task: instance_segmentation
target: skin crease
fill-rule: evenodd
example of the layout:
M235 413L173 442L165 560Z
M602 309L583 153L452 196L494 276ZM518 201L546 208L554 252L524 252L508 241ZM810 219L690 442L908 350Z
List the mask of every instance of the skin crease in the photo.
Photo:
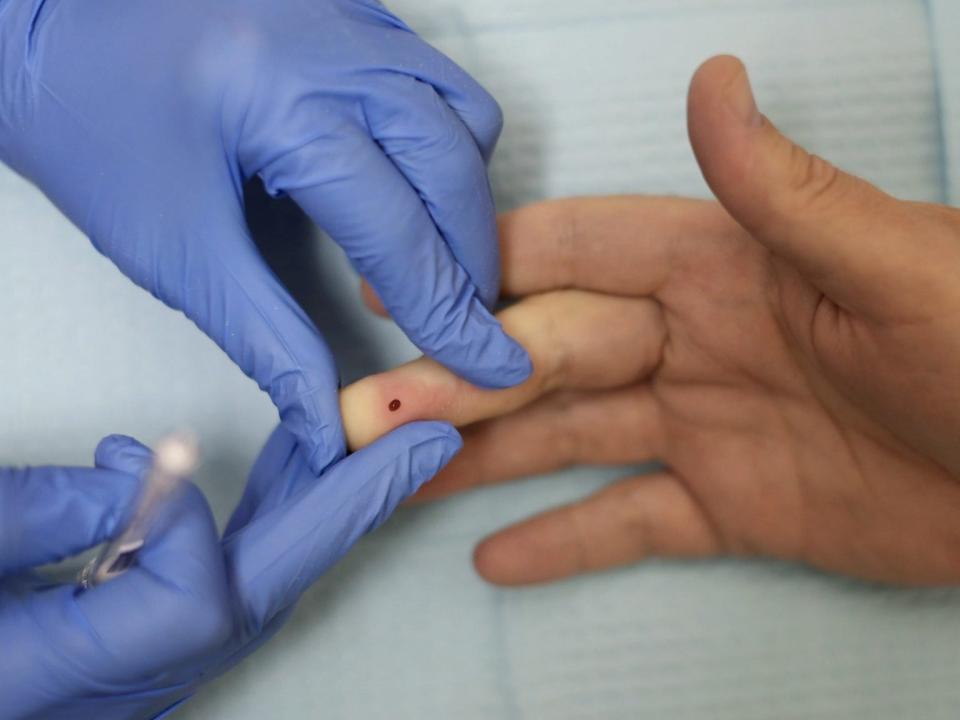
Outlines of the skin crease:
M421 492L421 500L581 463L630 463L658 458L668 469L658 474L626 478L581 501L528 519L481 542L474 557L478 572L493 583L511 585L541 582L654 557L692 558L729 554L782 558L865 579L920 586L960 582L960 324L960 212L950 208L896 200L795 146L756 110L744 68L736 58L716 57L703 65L692 80L687 121L697 161L720 203L676 198L628 197L565 200L530 206L501 218L504 294L524 299L501 314L505 328L529 350L537 370L520 388L496 392L476 390L425 360L362 381L343 392L344 418L384 415L390 398L402 398L404 407L389 420L400 424L426 413L465 426L463 452Z

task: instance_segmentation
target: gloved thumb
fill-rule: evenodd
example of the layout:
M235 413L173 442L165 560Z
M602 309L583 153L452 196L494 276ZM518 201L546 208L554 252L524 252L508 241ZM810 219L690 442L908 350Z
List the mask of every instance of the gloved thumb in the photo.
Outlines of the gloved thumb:
M250 635L256 635L281 612L292 605L302 593L351 549L361 537L381 525L403 501L414 494L421 486L439 472L462 447L462 439L453 427L441 422L414 422L403 426L332 466L319 479L312 474L302 453L284 453L282 436L270 441L282 466L274 468L277 481L300 489L229 536L224 542L229 574L242 604ZM258 463L254 472L264 472L266 467Z
M870 315L881 315L904 306L904 292L915 294L928 261L921 261L921 244L941 241L943 228L925 227L934 221L917 205L898 201L862 179L842 171L788 139L758 110L744 64L733 56L717 56L705 62L694 75L688 95L688 129L693 149L707 183L729 214L773 253L795 268L808 281L841 306ZM888 281L902 286L891 288Z
M97 468L125 473L138 478L143 476L149 468L154 454L149 448L133 438L125 435L113 434L102 439L95 450L94 459Z

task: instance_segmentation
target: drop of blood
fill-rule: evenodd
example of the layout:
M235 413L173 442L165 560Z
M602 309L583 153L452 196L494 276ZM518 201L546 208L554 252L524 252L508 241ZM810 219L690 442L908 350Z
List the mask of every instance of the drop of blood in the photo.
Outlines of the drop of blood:
M398 399L394 399L388 404L388 409L392 412L397 411L401 406L401 401Z

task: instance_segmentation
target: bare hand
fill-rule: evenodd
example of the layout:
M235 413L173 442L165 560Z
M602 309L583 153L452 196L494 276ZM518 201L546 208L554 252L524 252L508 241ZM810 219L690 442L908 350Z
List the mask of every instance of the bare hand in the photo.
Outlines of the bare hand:
M509 214L501 220L505 293L525 298L500 315L506 329L530 351L537 371L519 389L478 391L426 359L360 382L345 391L342 399L348 436L361 445L395 425L426 416L465 425L465 450L420 495L427 498L581 463L630 463L657 458L667 467L662 473L624 478L585 500L546 512L496 534L478 545L475 561L480 574L499 585L540 582L653 557L702 557L723 554L772 556L869 579L912 584L941 584L960 579L960 210L897 200L797 147L756 111L744 69L735 58L715 57L694 76L689 97L689 131L698 162L720 203L672 198L608 198L548 202Z

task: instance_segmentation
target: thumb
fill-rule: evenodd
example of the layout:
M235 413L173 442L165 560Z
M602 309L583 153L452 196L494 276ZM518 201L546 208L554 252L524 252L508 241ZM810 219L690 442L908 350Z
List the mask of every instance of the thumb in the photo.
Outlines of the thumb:
M140 479L149 468L153 458L153 451L134 438L123 435L115 434L107 436L101 440L94 453L95 466L100 469L124 473Z
M59 561L101 543L115 534L134 500L139 487L138 479L128 473L102 469L53 467L0 468L0 512L4 519L0 524L0 575L16 572L35 566Z
M242 604L249 631L256 634L279 613L296 601L301 594L325 572L343 557L361 537L381 525L403 501L439 472L462 447L461 437L451 426L438 422L415 422L404 426L332 466L319 479L311 474L301 453L280 453L275 456L277 481L289 485L299 485L299 489L278 505L268 509L224 541L228 570Z
M688 95L688 129L693 149L707 183L726 210L764 246L798 270L805 278L842 307L869 315L887 316L904 307L927 286L927 279L919 276L931 273L930 244L940 245L938 253L946 248L943 229L921 205L898 201L862 179L846 173L791 141L758 111L744 64L733 56L717 56L705 62L694 75Z

